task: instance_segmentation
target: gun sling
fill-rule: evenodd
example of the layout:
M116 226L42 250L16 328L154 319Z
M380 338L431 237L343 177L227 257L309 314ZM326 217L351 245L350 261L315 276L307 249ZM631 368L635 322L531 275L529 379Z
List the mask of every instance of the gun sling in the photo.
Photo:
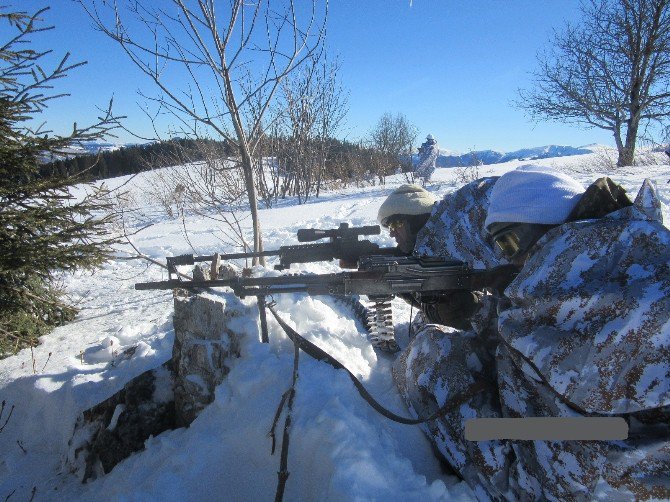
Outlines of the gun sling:
M442 417L450 410L464 403L474 395L485 389L486 383L482 381L473 383L463 392L451 398L439 409L428 417L423 417L415 419L400 416L387 409L377 402L358 379L341 363L323 350L303 337L288 325L278 314L274 308L273 304L266 304L266 308L268 308L289 338L308 355L317 360L326 362L335 368L345 370L361 396L374 409L385 417L398 423L410 425L418 425Z

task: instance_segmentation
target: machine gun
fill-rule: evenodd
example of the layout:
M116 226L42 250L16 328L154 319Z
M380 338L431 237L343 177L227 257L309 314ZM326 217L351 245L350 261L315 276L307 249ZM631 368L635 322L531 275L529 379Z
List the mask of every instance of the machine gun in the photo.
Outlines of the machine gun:
M134 285L139 290L181 288L191 290L224 287L230 288L238 297L256 296L258 300L264 342L268 341L264 310L267 296L283 293L305 292L310 295L365 295L374 301L385 300L402 293L417 293L433 295L455 290L479 290L489 287L497 289L511 280L510 266L497 267L489 270L473 270L465 263L457 261L446 261L440 258L425 258L372 255L360 258L358 270L324 274L297 274L272 277L237 277L226 279L184 281L178 278L164 281L141 283Z
M279 256L279 263L273 267L277 270L289 269L292 263L304 263L324 261L329 261L336 259L355 264L362 256L375 255L396 255L400 253L397 248L382 248L377 244L367 240L357 240L360 235L377 235L381 233L379 225L350 228L347 223L341 223L338 229L315 229L311 228L298 230L297 237L299 242L312 242L328 238L329 242L321 242L309 244L282 246L277 250L205 256L196 256L189 254L167 258L167 265L171 280L178 276L176 267L182 265L193 265L198 262L207 262L218 263L218 260L227 260L271 256Z

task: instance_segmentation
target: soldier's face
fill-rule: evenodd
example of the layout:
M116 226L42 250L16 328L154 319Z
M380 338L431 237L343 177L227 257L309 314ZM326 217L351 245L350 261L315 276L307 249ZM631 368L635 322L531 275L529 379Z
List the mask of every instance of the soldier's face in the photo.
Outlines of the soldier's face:
M403 218L389 224L389 230L390 236L394 238L399 249L404 253L408 254L412 252L416 241L416 236L411 232L409 223Z

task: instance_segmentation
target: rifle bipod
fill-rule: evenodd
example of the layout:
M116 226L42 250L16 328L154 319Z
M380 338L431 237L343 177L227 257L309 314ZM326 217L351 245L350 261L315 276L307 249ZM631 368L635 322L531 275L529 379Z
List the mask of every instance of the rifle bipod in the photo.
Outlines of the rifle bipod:
M265 311L267 304L265 295L257 295L257 303L259 311L259 315L261 331L261 339L262 343L269 343L269 337L267 325L267 320ZM273 304L275 302L270 302Z

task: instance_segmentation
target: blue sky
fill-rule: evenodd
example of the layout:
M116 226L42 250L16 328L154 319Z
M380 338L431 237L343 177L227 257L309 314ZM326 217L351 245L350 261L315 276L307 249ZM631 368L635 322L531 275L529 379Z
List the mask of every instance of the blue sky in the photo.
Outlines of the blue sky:
M554 123L533 124L512 103L519 87L528 87L537 51L545 46L553 28L560 28L566 20L574 21L579 19L578 0L331 0L328 27L328 47L342 62L341 82L349 93L349 114L339 136L353 140L365 137L384 112L402 113L418 128L421 140L429 133L433 134L441 148L464 152L474 149L514 150L519 148L552 144L579 146L592 143L613 144L609 132ZM82 125L95 117L96 107L103 107L113 95L117 114L128 116L127 127L149 135L149 122L136 104L142 100L137 94L138 88L150 93L152 89L145 76L132 66L116 46L93 28L79 6L69 0L24 0L15 4L28 12L48 4L52 8L44 16L56 29L37 38L40 47L52 47L58 55L70 51L74 60L87 60L90 64L72 72L71 76L59 84L58 90L70 92L72 96L53 103L44 118L55 131L63 132L75 121ZM132 137L122 133L120 141L133 141Z

